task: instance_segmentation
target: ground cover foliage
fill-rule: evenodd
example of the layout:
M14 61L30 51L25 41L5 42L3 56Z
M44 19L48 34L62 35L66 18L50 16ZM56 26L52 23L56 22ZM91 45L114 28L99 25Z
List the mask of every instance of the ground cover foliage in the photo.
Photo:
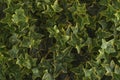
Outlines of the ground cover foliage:
M120 80L120 22L120 0L0 0L0 80Z

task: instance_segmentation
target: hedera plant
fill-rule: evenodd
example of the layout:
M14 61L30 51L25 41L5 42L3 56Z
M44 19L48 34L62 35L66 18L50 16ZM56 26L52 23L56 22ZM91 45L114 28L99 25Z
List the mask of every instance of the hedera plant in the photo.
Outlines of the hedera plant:
M120 0L0 0L0 80L120 80L120 22Z

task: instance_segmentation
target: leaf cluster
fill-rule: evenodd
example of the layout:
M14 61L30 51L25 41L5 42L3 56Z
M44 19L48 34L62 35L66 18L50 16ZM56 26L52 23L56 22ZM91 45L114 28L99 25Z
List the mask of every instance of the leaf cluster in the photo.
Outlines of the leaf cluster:
M120 80L120 22L120 0L0 0L0 80Z

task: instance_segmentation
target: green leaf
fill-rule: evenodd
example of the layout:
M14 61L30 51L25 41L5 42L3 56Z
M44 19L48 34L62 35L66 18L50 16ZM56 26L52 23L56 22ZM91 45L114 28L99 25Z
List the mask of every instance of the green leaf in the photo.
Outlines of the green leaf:
M105 25L103 29L100 29L100 27L96 33L98 38L100 39L104 38L108 38L112 36L113 34L107 31L103 30L104 28L105 30Z
M43 0L47 3L50 3L50 0Z
M42 12L44 14L46 14L50 16L51 18L54 14L54 12L51 6L47 5L47 9Z
M46 30L48 30L50 34L49 37L57 37L58 33L60 32L56 25L55 24L53 28L49 28Z
M114 14L117 20L120 21L120 11L118 11Z
M103 39L102 38L102 43L101 47L102 49L106 49L107 47L107 42Z
M93 70L91 69L83 69L84 73L85 73L85 77L91 77L92 73Z
M103 5L107 6L110 2L112 0L100 0L100 2L98 2L102 5Z
M73 4L73 5L68 8L70 12L71 11L73 14L86 14L86 5L84 4L80 4L78 0L76 0Z
M31 37L28 37L24 36L23 39L24 37L23 41L20 42L20 46L23 47L30 48L34 46L35 46L35 40ZM36 42L39 42L39 44L41 40L36 40Z
M70 69L73 73L81 76L82 77L84 75L83 70L83 65L79 65L78 67L73 67ZM79 74L80 73L82 74Z
M102 64L102 65L106 70L106 75L111 76L112 74L112 70L109 65L110 64Z
M35 79L38 77L40 77L40 73L38 68L33 68L32 71L33 75L32 78Z
M0 58L0 80L35 80L39 79L44 80L58 80L56 79L65 80L71 80L69 79L78 80L99 80L103 79L108 80L112 79L113 80L120 80L120 69L119 65L120 61L120 21L120 0L0 0ZM96 15L91 15L95 13L99 13Z
M102 43L101 47L104 51L105 50L106 53L111 54L109 53L114 53L116 51L114 47L114 39L111 40L107 42L103 39L102 38Z
M42 80L54 80L51 75L48 71L49 70L46 70L42 78Z
M34 67L36 64L36 59L35 58L31 58L31 56L29 56L26 52L25 57L22 56L24 55L20 55L18 59L17 57L16 65L17 64L21 67L25 67L29 69L31 69L33 65Z
M23 67L24 59L24 58L21 54L18 59L17 57L16 65L17 64L21 67Z
M62 63L58 63L60 64L56 64L54 68L55 72L55 75L53 75L57 78L61 73L61 72L66 73L67 72L63 66Z
M18 41L19 43L18 34L14 33L13 34L9 39L9 42L13 44L17 43Z
M120 26L115 29L118 31L120 31Z
M116 19L115 18L114 13L115 15L116 11L113 6L109 4L107 7L107 10L106 10L102 12L101 11L101 15L106 16L106 20L109 21Z
M53 8L54 12L61 12L63 10L59 5L58 0L55 0L54 4L50 6Z
M7 70L7 73L10 73L8 74L14 76L15 79L20 80L21 80L23 75L21 74L21 70L19 66L15 64L14 65L14 60L13 62L9 62L9 66Z
M120 74L113 73L113 76L114 80L120 80Z
M119 0L114 0L113 3L114 8L117 10L119 10L120 8L120 4Z
M24 22L23 23L27 22L27 19L24 12L24 9L20 8L15 11L15 14L12 15L12 21L17 24L20 22Z
M105 58L105 54L103 49L101 50L99 50L99 54L98 54L96 59L98 64L99 63L100 63L102 58L103 60Z
M12 18L11 14L7 13L6 12L6 17L1 20L2 23L6 23L10 26L12 23L11 17Z
M120 48L120 40L116 40L115 42L115 46L116 44L118 51Z
M120 66L116 65L115 66L114 72L117 74L120 74Z
M99 23L102 27L104 30L107 26L107 22L103 20L99 21Z
M110 63L110 68L113 70L115 66L115 62L112 60Z
M11 57L16 58L18 57L19 48L18 50L17 46L13 46L12 48L8 53Z
M77 22L75 27L71 27L71 28L73 32L73 34L77 35L79 30L79 26Z

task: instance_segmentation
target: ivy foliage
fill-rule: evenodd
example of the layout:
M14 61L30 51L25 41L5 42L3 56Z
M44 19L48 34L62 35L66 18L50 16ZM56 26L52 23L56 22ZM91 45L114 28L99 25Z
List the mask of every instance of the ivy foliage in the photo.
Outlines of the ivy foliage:
M0 0L0 80L120 80L120 0Z

